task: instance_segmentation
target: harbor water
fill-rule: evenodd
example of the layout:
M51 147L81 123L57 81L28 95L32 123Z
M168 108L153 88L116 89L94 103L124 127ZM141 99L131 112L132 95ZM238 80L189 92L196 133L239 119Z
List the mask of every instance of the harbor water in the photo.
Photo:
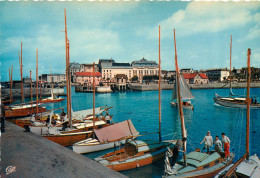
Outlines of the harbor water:
M188 139L187 148L188 152L198 148L202 149L203 145L200 144L207 132L210 131L214 139L217 134L220 138L223 131L231 139L231 151L236 154L235 161L241 157L245 152L245 137L246 109L227 108L214 104L213 98L216 93L222 96L228 96L230 90L226 89L199 89L197 90L191 90L195 98L192 102L194 105L194 110L184 110L185 119L185 123L188 135ZM113 115L113 121L118 122L131 119L135 127L141 134L145 134L154 132L158 132L159 124L159 111L158 107L159 103L158 96L158 91L130 91L128 92L119 92L103 94L96 94L96 107L103 106L112 106L113 108L109 110L110 114ZM163 90L161 100L162 126L162 140L177 139L181 138L180 121L177 109L170 106L172 91L170 90ZM250 154L255 154L260 155L260 144L259 140L260 136L260 109L251 109L250 115L251 119L250 124ZM130 177L160 177L163 175L164 167L164 161L162 161L146 166L131 170L120 172ZM92 108L93 102L92 93L76 93L72 88L72 103L73 111ZM58 108L66 105L66 100L59 103L51 104L47 106L47 109ZM103 151L84 155L90 158L94 158L112 150ZM137 139L149 139L158 140L158 134L152 134L143 136ZM260 96L260 88L252 88L250 91L251 96ZM240 95L246 95L246 89L233 89L233 93Z

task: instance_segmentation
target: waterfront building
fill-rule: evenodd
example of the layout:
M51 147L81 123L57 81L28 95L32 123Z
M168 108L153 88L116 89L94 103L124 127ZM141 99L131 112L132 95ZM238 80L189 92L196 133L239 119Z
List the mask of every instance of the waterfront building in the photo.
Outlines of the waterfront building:
M41 74L43 75L39 76L39 80L46 82L51 83L51 79L52 77L52 82L55 83L66 82L66 75L64 74Z
M194 68L185 68L180 70L182 74L183 73L195 73L193 69Z
M210 82L217 81L224 81L228 79L229 77L229 70L226 68L217 68L215 69L208 69L206 70L206 74Z
M99 59L98 66L97 64L99 71L100 72L102 73L102 68L105 67L112 67L112 64L116 62L111 58L112 59Z
M102 69L102 78L106 80L111 80L111 79L116 77L118 74L122 74L127 76L127 79L131 79L133 77L132 74L132 68L129 63L111 63L111 66L103 66Z
M185 79L188 84L203 84L208 83L208 79L206 75L202 73L184 73L181 75L183 75Z
M93 72L93 64L80 64L80 68L81 68L80 72ZM98 64L95 64L95 72L99 72Z
M159 65L155 62L157 61L148 61L147 59L143 58L142 59L138 61L134 61L131 63L132 71L132 77L137 76L139 81L142 81L144 76L158 76L159 74Z
M117 90L126 90L128 78L125 74L118 74L113 78L111 79L111 83L115 83L114 84Z
M81 85L88 86L93 85L93 72L76 72L75 75L75 82L80 84ZM99 72L95 72L95 85L99 85L101 80L101 73Z

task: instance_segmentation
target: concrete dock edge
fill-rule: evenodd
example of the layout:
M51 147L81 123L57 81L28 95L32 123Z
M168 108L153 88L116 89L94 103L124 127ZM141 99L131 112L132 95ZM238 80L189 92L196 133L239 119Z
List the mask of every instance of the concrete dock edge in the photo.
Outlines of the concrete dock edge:
M98 163L86 157L79 154L73 152L73 151L61 146L42 137L36 135L32 133L24 132L24 129L9 122L6 122L6 132L1 134L1 177L13 177L26 178L30 177L71 178L75 177L79 178L88 177L96 178L101 177L112 177L114 178L127 177L117 172L105 167Z

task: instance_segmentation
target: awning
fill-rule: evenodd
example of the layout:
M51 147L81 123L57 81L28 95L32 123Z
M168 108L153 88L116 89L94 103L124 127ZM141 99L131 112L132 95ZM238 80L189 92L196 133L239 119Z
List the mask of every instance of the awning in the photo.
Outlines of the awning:
M107 127L102 128L94 131L97 137L100 142L101 143L109 141L112 141L122 139L126 137L132 136L132 135L137 133L138 132L135 128L131 121L131 119L118 123L114 124Z

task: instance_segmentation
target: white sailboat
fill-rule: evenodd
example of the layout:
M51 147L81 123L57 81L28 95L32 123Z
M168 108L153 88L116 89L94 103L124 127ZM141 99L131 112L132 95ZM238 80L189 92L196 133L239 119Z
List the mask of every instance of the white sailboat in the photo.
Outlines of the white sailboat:
M194 109L193 105L192 105L190 100L193 99L195 99L191 92L187 83L182 74L180 78L179 77L179 82L176 82L177 81L177 77L176 78L174 86L172 97L172 102L170 103L172 107L176 107L177 109L177 90L178 84L180 87L180 92L182 103L183 109ZM176 74L177 75L177 71Z
M126 139L131 138L136 138L139 134L139 133L135 128L130 119L125 121L108 126L104 128L94 130L95 138L89 138L85 140L75 143L72 147L74 152L81 153L81 154L86 153L94 152L111 148L121 145L125 144Z
M230 49L230 65L229 78L230 80L229 95L228 97L224 97L220 96L217 94L215 94L215 97L213 99L216 104L226 107L237 108L242 108L246 109L247 107L247 101L251 102L250 103L250 107L253 108L260 108L260 103L256 103L251 101L252 100L246 100L246 97L239 97L235 95L232 91L232 82L231 75L232 71L231 70L231 61L232 43L232 36L231 34Z

